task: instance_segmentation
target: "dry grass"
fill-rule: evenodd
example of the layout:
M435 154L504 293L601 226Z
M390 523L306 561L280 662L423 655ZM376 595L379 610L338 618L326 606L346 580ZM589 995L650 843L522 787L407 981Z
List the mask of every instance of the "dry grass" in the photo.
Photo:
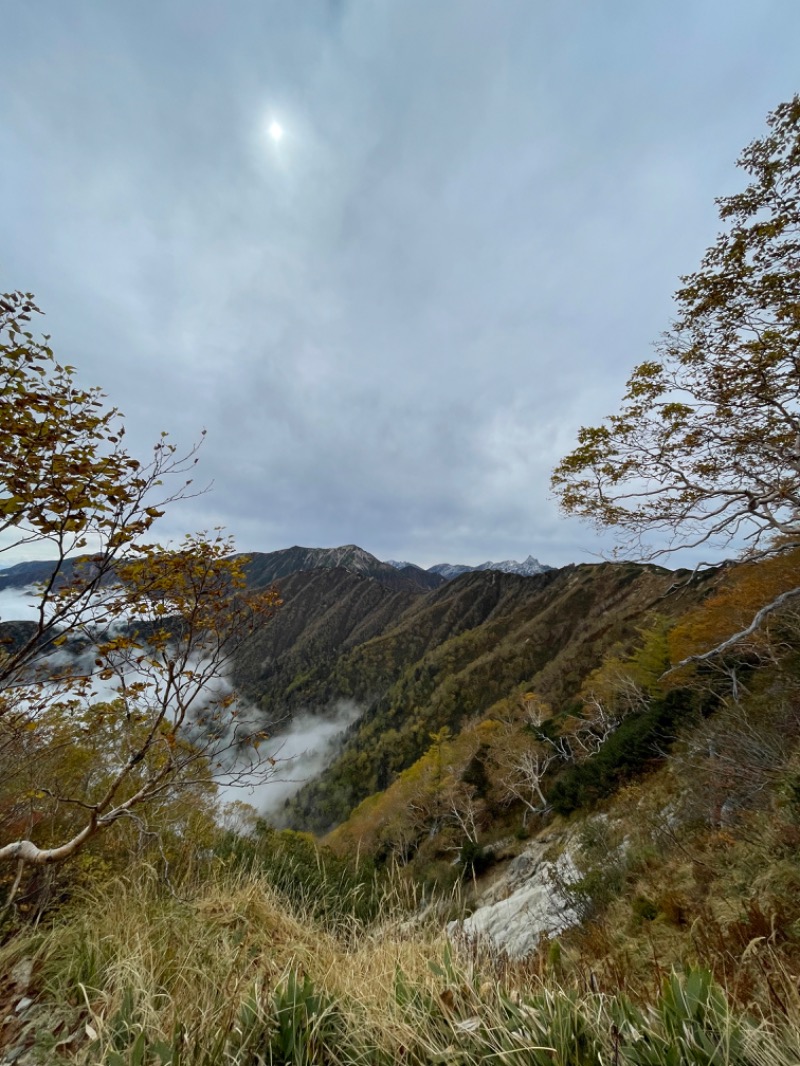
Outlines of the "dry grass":
M43 1062L104 1066L251 1066L269 1063L375 1064L447 1062L579 1066L601 1063L635 1066L687 1063L787 1066L800 1060L800 1049L786 1026L735 1017L722 993L702 974L667 978L663 994L641 1009L624 997L571 989L523 968L503 968L481 952L461 953L448 946L436 923L409 925L389 910L378 921L342 934L289 907L261 875L220 869L212 878L182 886L178 899L150 872L139 872L75 903L52 927L19 936L0 951L0 967L6 969L23 956L36 954L41 1018L39 1049ZM47 1037L55 1014L64 1015L66 1027L88 1034L78 1045L59 1052Z

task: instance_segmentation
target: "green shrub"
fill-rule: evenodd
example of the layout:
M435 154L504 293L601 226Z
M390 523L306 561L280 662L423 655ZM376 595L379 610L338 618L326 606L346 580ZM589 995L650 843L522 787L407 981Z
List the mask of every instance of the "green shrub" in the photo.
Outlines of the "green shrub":
M459 855L458 862L462 869L462 876L466 877L479 876L494 862L494 856L478 843L468 840L463 843Z
M548 794L548 800L556 812L565 815L582 808L590 808L600 800L614 793L623 783L644 772L663 760L675 739L678 726L696 715L694 695L682 690L671 692L662 700L653 702L645 711L632 714L624 720L595 755L583 762L571 765L559 775Z
M659 910L657 905L650 899L643 895L636 895L631 904L634 915L639 919L643 921L653 921L658 916Z

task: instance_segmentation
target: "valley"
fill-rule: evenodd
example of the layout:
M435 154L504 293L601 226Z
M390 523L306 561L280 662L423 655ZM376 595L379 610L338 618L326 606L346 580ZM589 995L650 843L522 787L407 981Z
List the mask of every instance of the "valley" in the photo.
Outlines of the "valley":
M473 1037L488 1055L495 1037L480 1036L491 1017L512 1034L515 1026L502 995L496 1003L483 986L488 972L502 972L501 989L559 982L586 997L574 1003L594 1049L606 1039L588 1019L595 987L619 1004L649 996L648 1041L671 1040L668 1002L696 985L705 1021L686 1021L685 1038L696 1054L723 985L736 1008L776 1011L792 990L788 970L800 956L796 786L800 707L796 665L800 636L791 609L719 662L674 669L674 662L713 643L718 627L800 575L797 551L764 563L690 573L647 564L605 563L548 569L531 576L478 569L430 585L353 547L256 554L245 561L245 600L269 587L281 597L279 610L237 647L230 678L275 744L305 733L329 736L325 765L299 747L283 802L262 812L235 799L221 829L212 792L196 792L188 807L153 808L147 820L171 879L179 878L198 936L215 936L212 912L243 926L254 946L262 932L288 939L286 980L312 972L306 995L327 988L343 1010L351 995L366 1010L368 990L347 991L305 959L305 936L326 938L324 952L344 951L343 928L363 954L375 928L387 946L413 926L413 953L392 965L409 967L403 980L420 982L416 966L436 975L451 1035L466 1017L484 1018ZM47 887L34 877L19 894L20 906L89 913L74 877L97 861L114 870L116 844L100 839L74 868L64 867ZM91 919L110 946L124 925L110 898L96 897ZM781 1062L790 1041L777 1020L762 1035L773 1061ZM9 940L8 964L16 974L39 940ZM347 1015L333 1040L365 1040L356 1015ZM2 622L5 641L23 640L33 622ZM685 983L660 992L661 975L687 967ZM210 841L202 861L180 825ZM51 982L64 979L55 955L42 965ZM142 907L158 907L154 887L141 883ZM380 983L389 980L377 956L368 961ZM401 999L395 1025L413 1024ZM40 996L30 1024L43 1025ZM113 839L134 841L124 824ZM108 975L85 978L110 989ZM638 1048L635 1026L624 1039Z

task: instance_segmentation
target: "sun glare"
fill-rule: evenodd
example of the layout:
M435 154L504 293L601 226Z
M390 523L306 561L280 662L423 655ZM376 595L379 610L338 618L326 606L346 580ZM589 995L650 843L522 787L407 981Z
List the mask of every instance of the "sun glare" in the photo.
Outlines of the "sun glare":
M284 132L283 127L278 122L273 120L268 127L268 131L269 135L275 142L279 142L283 138Z

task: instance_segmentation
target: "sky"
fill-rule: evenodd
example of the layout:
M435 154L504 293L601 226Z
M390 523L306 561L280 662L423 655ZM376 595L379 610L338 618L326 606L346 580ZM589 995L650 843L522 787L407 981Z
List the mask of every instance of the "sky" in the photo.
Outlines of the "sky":
M30 0L4 6L0 78L0 289L34 292L58 358L77 366L81 383L101 386L126 417L128 447L142 458L163 429L184 448L206 431L197 476L210 492L173 505L157 531L163 539L223 524L245 551L355 543L383 559L471 563L534 556L551 565L595 560L613 548L614 536L561 516L548 488L551 469L573 447L579 426L596 424L617 408L629 373L669 325L680 275L692 272L719 229L714 200L743 186L734 162L745 144L763 133L766 113L800 89L800 5L790 0L571 1L499 0Z

